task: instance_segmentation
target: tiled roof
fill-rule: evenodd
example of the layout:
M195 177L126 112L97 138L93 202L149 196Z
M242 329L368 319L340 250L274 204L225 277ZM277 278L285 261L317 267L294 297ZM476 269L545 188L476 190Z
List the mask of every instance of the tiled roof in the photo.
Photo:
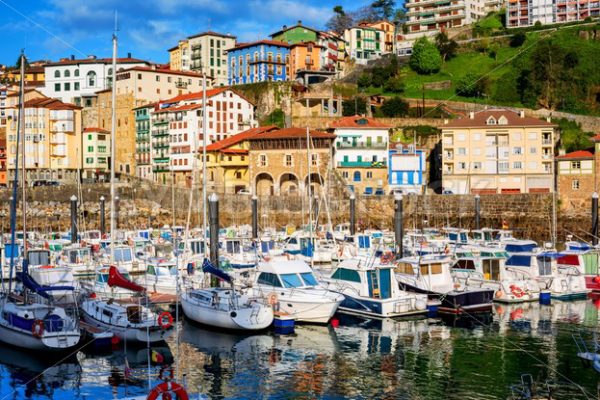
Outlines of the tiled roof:
M595 136L590 139L592 141L596 142L600 141L600 134L599 134Z
M52 110L79 110L83 108L72 104L68 103L64 103L58 99L50 98L36 98L25 102L24 107L27 108L44 108Z
M87 58L85 59L78 59L72 60L70 59L62 61L54 62L47 64L47 66L76 65L77 64L112 64L112 58ZM142 63L149 64L149 62L144 60L133 58L117 58L116 60L117 64L138 63Z
M474 113L473 118L468 117L452 120L441 127L441 129L450 128L487 127L494 127L519 126L554 127L555 125L547 121L529 117L522 117L514 111L502 109L494 109L492 110L487 110ZM487 122L490 117L494 117L496 121L502 117L503 115L507 120L507 124L503 125L488 125Z
M195 92L193 93L183 94L163 101L163 103L174 103L182 101L195 100L201 100L203 96L203 92ZM214 96L223 92L230 88L224 87L220 87L213 89L207 90L206 93L207 98Z
M249 42L239 43L235 46L232 48L228 49L228 51L235 50L262 45L267 45L283 47L290 47L287 43L279 41L271 40L259 40L261 41Z
M155 113L169 112L184 111L192 110L202 108L202 104L190 104L186 105L161 108L155 111Z
M581 159L594 158L594 154L591 152L587 150L580 150L576 151L559 156L556 157L556 159Z
M174 70L163 68L156 68L137 66L138 67L133 67L125 69L118 71L118 74L129 71L136 71L151 72L168 74L186 76L197 78L201 78L203 74L200 74L188 71L182 71ZM208 75L207 78L211 78Z
M316 29L302 25L302 23L298 23L298 24L292 26L286 27L269 35L271 37L273 37L281 34L288 31L299 27L304 29L309 30L318 34L320 31Z
M257 135L262 135L268 132L278 129L276 126L268 125L270 126L265 126L253 128L247 130L214 143L207 146L207 151L220 151L227 148L249 139Z
M221 153L228 154L248 154L249 152L248 150L244 149L235 149L228 148L220 150Z
M262 140L283 139L287 139L306 138L306 128L300 128L292 127L290 128L285 128L272 131L251 137L249 140ZM322 138L335 139L336 135L316 130L310 130L310 138Z
M384 128L388 129L392 126L383 123L373 118L354 115L355 116L344 117L331 123L329 128Z
M110 131L97 127L87 127L82 131L85 133L98 133L109 134L110 132Z

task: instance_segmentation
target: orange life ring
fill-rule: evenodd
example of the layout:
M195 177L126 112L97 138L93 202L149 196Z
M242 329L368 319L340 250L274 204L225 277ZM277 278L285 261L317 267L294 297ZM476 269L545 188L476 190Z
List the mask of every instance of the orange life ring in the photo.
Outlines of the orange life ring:
M276 305L278 302L278 297L277 293L273 292L269 294L267 299L269 304L272 305Z
M147 396L147 400L157 400L161 394L163 394L162 398L169 398L163 395L171 392L175 394L178 400L189 400L189 397L185 389L180 385L175 382L170 381L168 382L163 382L153 388Z
M515 285L511 285L510 287L511 291L512 294L518 298L520 298L524 296L526 294L524 290L519 287Z
M33 322L31 330L33 335L33 336L37 338L41 338L43 335L45 327L43 321L39 319L37 319Z
M381 256L380 260L381 264L387 264L391 262L393 258L393 256L392 252L388 251Z
M172 316L169 312L165 311L158 315L158 325L163 329L167 329L171 327L173 323L173 318Z

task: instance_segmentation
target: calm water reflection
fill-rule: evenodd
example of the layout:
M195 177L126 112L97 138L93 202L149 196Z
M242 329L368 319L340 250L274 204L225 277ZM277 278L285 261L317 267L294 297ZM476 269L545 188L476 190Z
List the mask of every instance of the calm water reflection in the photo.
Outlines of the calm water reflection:
M495 307L494 314L456 319L434 319L367 321L341 317L330 326L299 326L293 335L282 336L269 333L250 336L218 333L185 321L182 325L178 358L175 337L168 343L185 377L189 390L216 399L310 399L314 398L335 399L506 399L510 394L510 386L519 382L521 373L530 373L538 383L550 380L557 383L555 398L575 399L596 398L599 375L577 359L572 334L583 328L587 332L598 328L598 307L591 301L556 302L549 306L534 304ZM79 399L118 398L122 396L147 393L148 377L147 350L130 348L106 355L83 353L56 366L40 361L38 357L10 349L0 350L1 399ZM150 365L151 384L155 384L162 367ZM156 349L168 364L172 358L168 347ZM130 370L125 371L125 358ZM569 383L567 379L574 381L579 387Z

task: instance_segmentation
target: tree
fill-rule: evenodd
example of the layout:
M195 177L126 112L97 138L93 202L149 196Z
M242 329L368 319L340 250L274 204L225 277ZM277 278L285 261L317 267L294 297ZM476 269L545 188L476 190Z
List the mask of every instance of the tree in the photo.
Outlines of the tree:
M350 28L354 23L353 19L350 15L346 13L342 6L338 5L333 8L334 14L329 20L326 24L327 29L328 29L342 35L346 29Z
M519 32L510 37L510 43L509 41L510 46L514 48L522 46L526 40L526 34L523 32Z
M389 77L389 70L388 72L385 68L379 67L374 67L371 74L372 78L372 86L377 87L382 87L388 79Z
M401 77L399 76L395 76L388 79L384 86L385 91L398 94L399 93L403 93L405 89L405 84Z
M399 96L395 96L384 101L384 103L381 107L381 110L384 116L389 117L402 117L407 115L409 111L409 104Z
M21 57L20 55L16 61L14 69L20 69L21 65ZM25 67L26 69L30 67L29 63L26 57L25 60Z
M429 41L426 37L421 37L413 44L413 52L410 59L409 64L411 68L420 74L431 74L439 71L442 63L442 58L439 51L435 45Z
M371 3L371 8L373 9L380 19L390 20L394 14L395 0L376 0Z
M358 96L343 101L342 106L342 112L343 116L349 116L366 114L367 104L365 98Z
M357 84L359 88L365 88L370 87L372 83L371 74L367 73L368 72L363 72L359 77L357 81Z
M490 84L489 79L485 76L479 77L473 73L467 73L458 83L456 89L456 93L461 96L468 97L484 97L487 93L489 89Z
M398 23L402 23L406 22L406 10L403 8L399 8L394 12L393 21L394 22Z
M457 42L448 38L448 35L444 32L439 32L435 37L435 44L441 55L443 60L444 61L448 60L454 57L458 48Z
M362 22L375 22L381 19L377 12L373 7L369 6L365 6L358 9L350 13L350 15L353 21Z

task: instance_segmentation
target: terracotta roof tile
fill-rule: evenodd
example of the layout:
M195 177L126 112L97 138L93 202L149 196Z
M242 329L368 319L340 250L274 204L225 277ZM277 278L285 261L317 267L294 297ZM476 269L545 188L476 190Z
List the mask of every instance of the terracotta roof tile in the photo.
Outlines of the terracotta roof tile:
M594 158L594 154L591 152L587 150L579 150L577 151L576 151L559 156L556 157L556 159L579 159L590 158Z
M495 109L491 110L487 110L474 113L474 118L469 117L452 120L440 128L443 129L448 128L489 127L524 126L549 127L553 127L557 126L544 120L528 117L522 117L517 113L513 111L504 109ZM487 122L490 117L494 117L497 120L503 116L507 119L507 124L503 125L488 125Z
M47 66L73 65L80 64L112 64L112 58L87 58L85 59L65 60L56 62L48 63ZM149 64L149 62L144 60L133 58L117 58L116 60L117 64L138 63L142 63Z
M273 40L258 40L260 41L239 43L235 46L233 48L227 49L228 51L237 50L245 48L252 47L260 45L269 45L283 47L290 47L287 43L279 41Z
M97 127L87 127L82 131L85 133L94 133L110 134L110 131Z
M355 115L353 116L345 117L335 121L330 124L330 128L391 128L391 126L383 123L373 118Z
M197 73L189 71L185 71L173 70L165 68L157 68L137 66L118 71L118 75L119 74L129 71L137 71L150 72L168 74L186 76L197 78L201 78L202 74ZM208 79L212 77L207 76Z
M83 108L72 104L68 103L64 103L58 99L50 98L36 98L25 102L24 105L25 108L44 108L52 110L79 110Z
M249 140L259 140L288 139L302 138L306 138L306 128L300 128L292 127L290 128L285 128L272 131L251 137ZM310 138L322 138L335 139L336 136L333 134L315 130L310 130Z
M595 136L590 139L590 140L595 142L600 141L600 134L599 134Z
M206 147L207 151L220 151L227 148L249 139L257 135L262 135L268 132L278 129L276 126L271 125L269 126L265 126L253 128L247 130L219 141L211 144Z
M235 36L228 34L223 34L218 32L212 31L208 30L210 31L207 31L188 36L188 39L204 36L214 36L218 37L236 39L236 36Z

